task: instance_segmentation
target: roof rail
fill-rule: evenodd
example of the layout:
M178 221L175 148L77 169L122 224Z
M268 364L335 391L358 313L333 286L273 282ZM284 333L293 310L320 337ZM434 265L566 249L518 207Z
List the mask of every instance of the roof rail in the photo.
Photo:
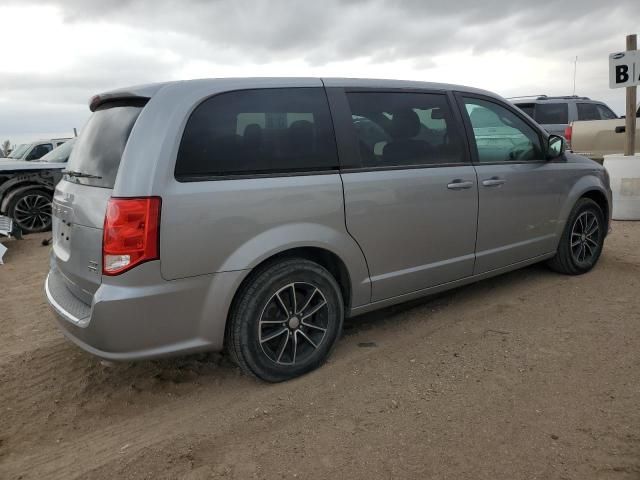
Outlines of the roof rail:
M508 100L520 99L535 98L546 98L546 95L543 95L540 94L536 95L529 95L521 96L507 97Z
M544 96L546 100L547 99L573 99L586 100L590 100L590 98L589 97L574 95L568 95L564 96Z
M533 95L513 97L509 97L508 100L527 99L544 100L557 99L561 99L588 100L592 100L588 97L579 96L575 95L557 96L549 96L544 94L542 95Z

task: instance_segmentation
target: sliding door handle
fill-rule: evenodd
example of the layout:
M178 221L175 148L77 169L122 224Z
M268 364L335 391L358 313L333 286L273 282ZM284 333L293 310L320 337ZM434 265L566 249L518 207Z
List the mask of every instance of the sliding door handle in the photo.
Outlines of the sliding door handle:
M504 184L506 180L496 177L491 177L493 178L487 179L482 181L482 185L486 187L500 186Z
M473 187L473 182L469 181L464 181L460 179L456 179L447 185L447 188L453 190L457 190L468 189Z

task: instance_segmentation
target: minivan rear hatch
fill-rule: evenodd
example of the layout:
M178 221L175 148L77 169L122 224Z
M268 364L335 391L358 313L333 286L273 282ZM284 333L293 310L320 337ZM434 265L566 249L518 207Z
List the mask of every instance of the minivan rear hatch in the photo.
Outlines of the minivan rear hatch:
M53 238L52 271L56 281L64 283L71 293L86 304L90 305L94 294L101 282L102 272L102 252L103 230L106 209L113 190L121 159L132 129L148 98L111 99L97 106L92 105L93 113L74 146L63 179L56 187L52 209L52 230Z

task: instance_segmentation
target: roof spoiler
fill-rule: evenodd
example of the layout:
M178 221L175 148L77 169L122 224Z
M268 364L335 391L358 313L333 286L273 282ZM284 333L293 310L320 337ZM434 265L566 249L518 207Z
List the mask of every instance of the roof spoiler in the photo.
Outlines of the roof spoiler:
M93 112L101 106L106 103L114 102L119 101L126 101L141 102L146 103L151 97L138 95L130 92L121 92L115 92L96 95L91 98L89 102L89 109Z

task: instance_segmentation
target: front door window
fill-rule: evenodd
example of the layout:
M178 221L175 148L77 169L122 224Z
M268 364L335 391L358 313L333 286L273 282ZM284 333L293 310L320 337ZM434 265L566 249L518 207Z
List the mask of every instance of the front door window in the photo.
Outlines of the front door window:
M515 114L506 108L490 101L464 97L464 103L472 126L478 153L478 159L480 163L488 163L541 160L544 158L538 133Z

